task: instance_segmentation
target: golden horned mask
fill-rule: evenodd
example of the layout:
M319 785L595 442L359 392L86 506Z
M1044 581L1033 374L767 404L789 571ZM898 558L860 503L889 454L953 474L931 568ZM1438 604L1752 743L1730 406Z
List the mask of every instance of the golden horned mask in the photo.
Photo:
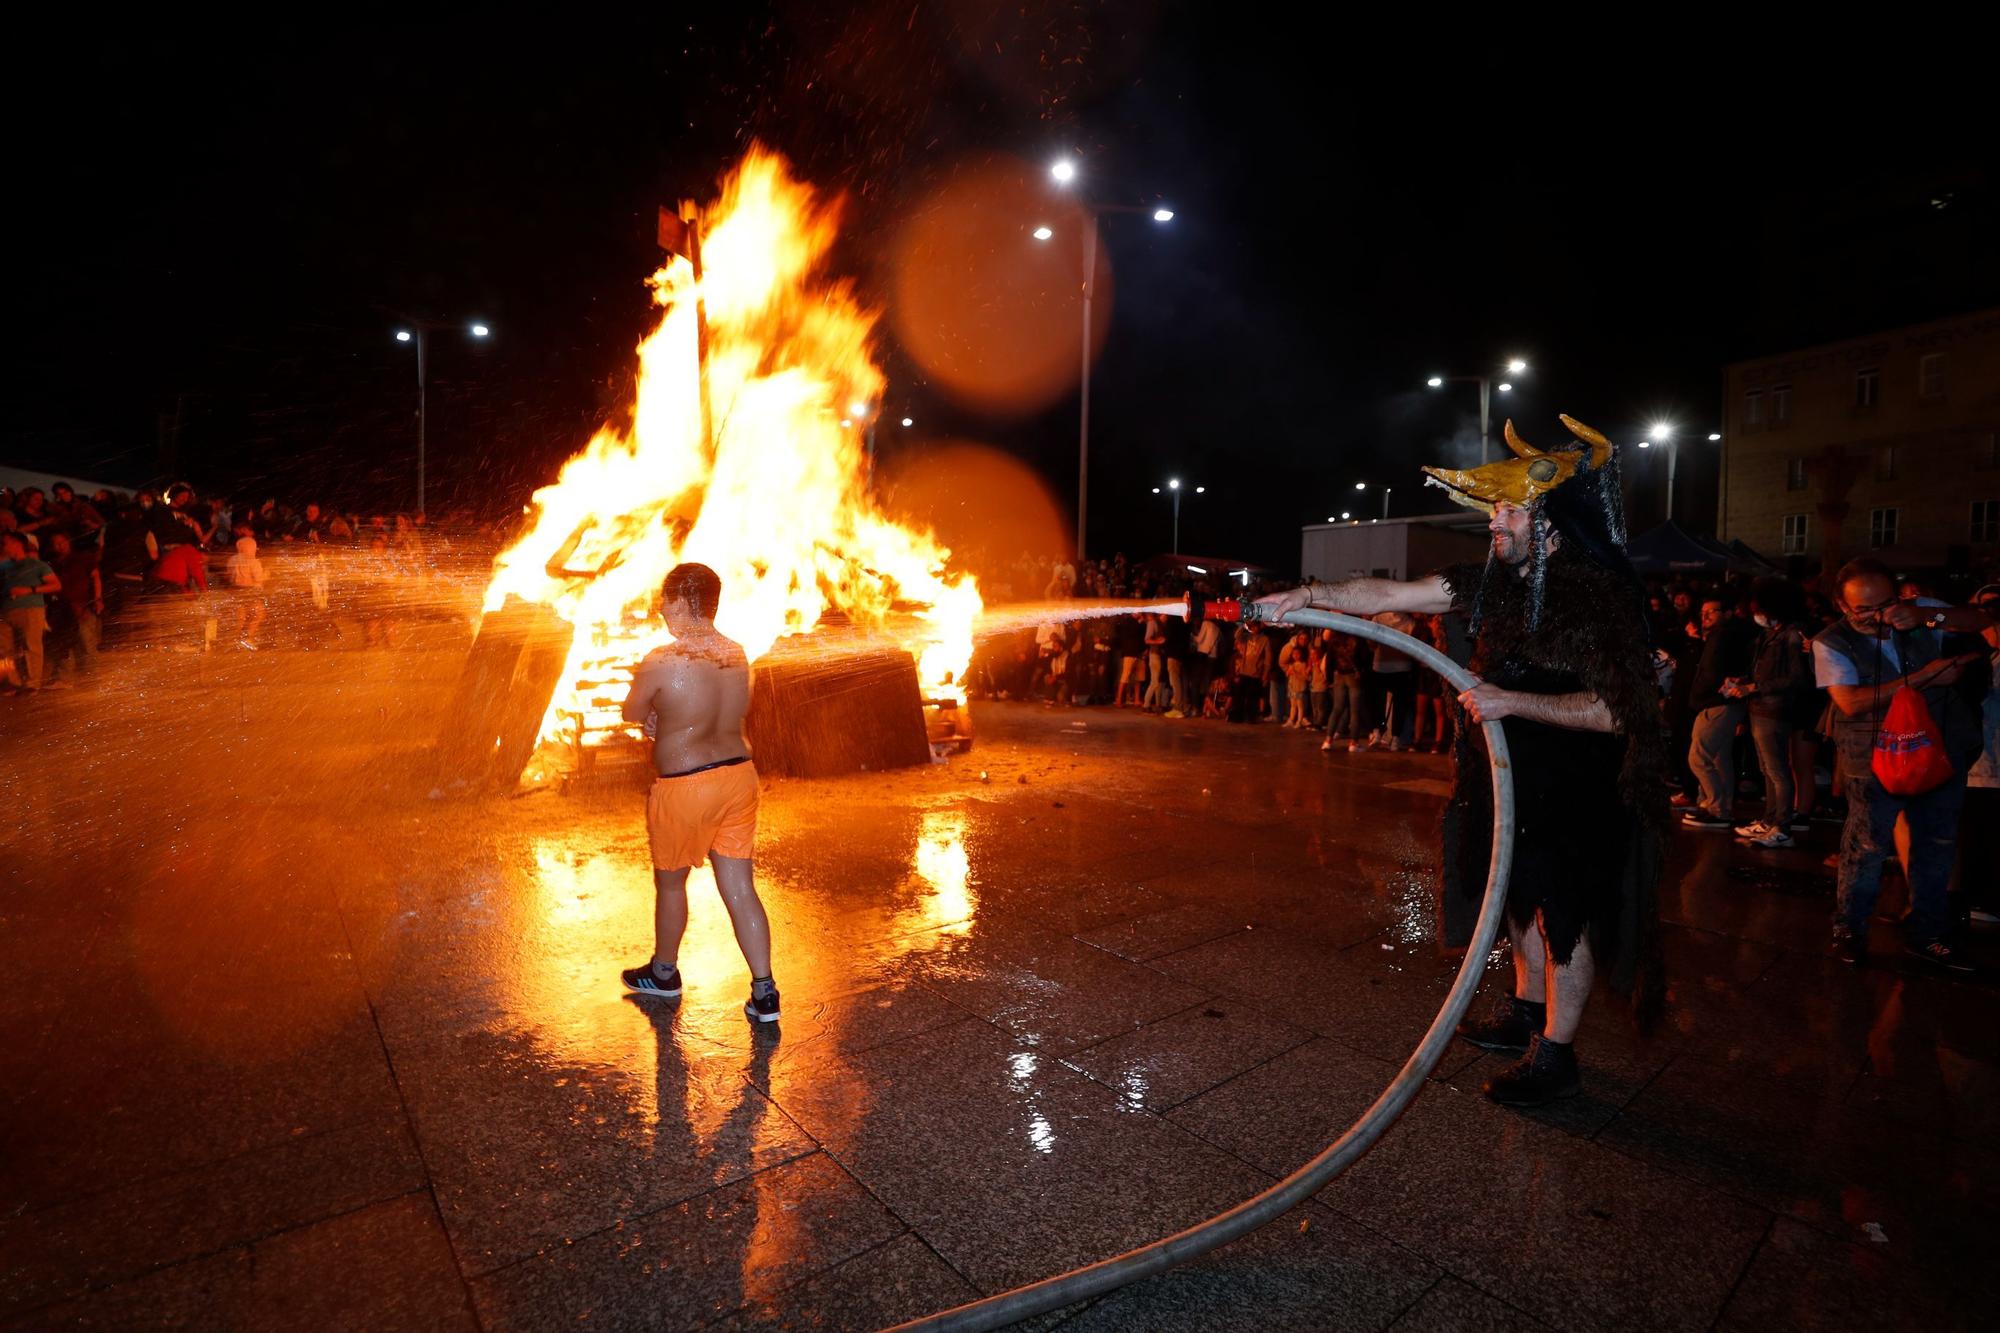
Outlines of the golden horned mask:
M1440 485L1456 503L1490 514L1501 502L1525 508L1574 477L1580 469L1594 471L1609 462L1614 447L1600 432L1565 415L1559 419L1588 449L1541 450L1519 438L1509 419L1503 427L1504 438L1516 457L1466 470L1424 467L1428 485Z

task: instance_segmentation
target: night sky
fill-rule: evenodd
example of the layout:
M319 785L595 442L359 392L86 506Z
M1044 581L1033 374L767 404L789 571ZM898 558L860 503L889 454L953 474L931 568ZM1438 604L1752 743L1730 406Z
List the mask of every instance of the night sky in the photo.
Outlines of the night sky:
M717 16L559 28L462 23L362 32L88 33L20 49L6 91L14 134L15 373L0 459L131 484L171 471L240 495L337 496L366 509L406 506L412 483L414 360L390 338L399 314L490 322L490 346L440 333L432 350L432 509L518 505L604 419L630 406L633 346L649 326L654 209L683 196L706 197L752 135L785 152L809 181L848 195L839 264L880 307L889 412L920 423L882 442L885 467L939 439L980 441L1020 457L1066 505L1075 485L1076 394L1004 413L953 398L896 337L894 267L901 229L941 191L1016 154L1036 166L1071 151L1100 203L1168 203L1174 223L1111 217L1102 234L1116 289L1093 388L1092 553L1165 549L1169 511L1149 490L1171 473L1210 489L1183 512L1183 549L1293 565L1299 526L1352 501L1355 478L1390 481L1397 513L1441 505L1417 489L1417 463L1470 458L1476 393L1424 389L1425 376L1533 362L1507 409L1539 441L1563 410L1630 442L1662 414L1698 436L1720 423L1720 367L1734 358L1980 307L2000 300L1991 98L1975 51L1906 50L1863 30L1637 32L1624 37L1472 24L1449 17L1372 36L1356 20L1278 21L1269 7L902 3L707 7ZM1713 458L1682 448L1683 506L1698 524L1713 519ZM1657 471L1634 466L1636 524L1658 518Z

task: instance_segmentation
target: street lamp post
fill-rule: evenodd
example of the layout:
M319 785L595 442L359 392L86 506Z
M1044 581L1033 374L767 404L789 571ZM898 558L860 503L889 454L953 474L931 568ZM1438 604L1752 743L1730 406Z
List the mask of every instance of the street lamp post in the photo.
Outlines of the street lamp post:
M415 513L422 516L426 511L427 455L427 352L428 334L435 330L453 328L455 324L425 320L407 320L408 327L396 330L395 339L402 343L415 342L418 392L418 407L417 476ZM490 335L490 328L484 322L473 322L467 328L469 336L482 340Z
M1481 454L1481 464L1490 461L1490 405L1492 392L1511 393L1514 387L1511 379L1504 379L1496 385L1487 374L1473 376L1453 375L1433 375L1426 381L1429 387L1436 389L1449 382L1477 383L1479 390ZM1528 364L1523 359L1513 358L1506 364L1507 375L1518 375L1529 370Z
M1182 486L1179 478L1170 478L1164 490L1172 496L1173 523L1172 532L1173 539L1170 554L1180 555L1178 535ZM1205 493L1205 486L1195 486L1192 491L1197 495ZM1162 487L1152 487L1152 494L1162 494Z
M1381 518L1385 520L1388 516L1390 494L1394 487L1385 485L1382 489L1382 509ZM1357 481L1354 488L1358 491L1366 491L1368 484L1364 481Z
M1163 224L1172 221L1175 212L1160 205L1150 208L1131 205L1095 205L1077 196L1083 215L1082 262L1082 343L1080 351L1080 397L1078 487L1076 530L1076 556L1080 561L1085 555L1087 522L1092 312L1098 217L1111 213L1149 213L1156 223ZM1052 165L1050 174L1057 184L1066 187L1075 181L1079 171L1073 161L1063 158ZM1032 231L1036 240L1049 241L1055 233L1045 224Z
M1639 441L1638 448L1650 449L1656 441L1665 446L1667 454L1667 467L1665 509L1665 521L1672 521L1676 488L1677 456L1678 445L1677 428L1672 422L1657 421L1652 424L1648 437ZM1718 442L1722 439L1720 432L1710 432L1707 437L1710 442Z

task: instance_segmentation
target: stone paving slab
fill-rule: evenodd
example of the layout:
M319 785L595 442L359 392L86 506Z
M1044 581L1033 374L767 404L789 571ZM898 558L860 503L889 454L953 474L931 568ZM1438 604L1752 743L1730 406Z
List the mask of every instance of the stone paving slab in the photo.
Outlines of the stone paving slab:
M743 965L706 871L695 874L680 1002L622 996L614 974L648 952L651 902L637 794L612 780L514 799L435 798L409 781L450 653L273 655L146 677L156 707L110 786L43 785L24 795L23 817L87 833L54 856L0 828L0 961L15 982L0 1003L0 1319L16 1327L123 1325L550 1328L592 1324L747 1328L876 1328L1153 1240L1241 1201L1325 1146L1384 1086L1432 1016L1458 964L1433 950L1430 864L1447 761L1433 756L1321 753L1310 735L1082 710L982 706L978 749L946 766L768 786L758 855L787 1017L768 1030L742 1019ZM1500 1062L1461 1046L1378 1150L1284 1222L1187 1267L1031 1327L1596 1328L1969 1326L2000 1185L1991 1112L2000 1078L2000 990L1921 974L1896 959L1894 921L1878 922L1872 966L1858 974L1824 960L1827 830L1793 852L1753 853L1721 838L1681 835L1664 895L1673 1003L1662 1031L1643 1039L1604 1001L1584 1022L1585 1096L1527 1115L1496 1110L1475 1091ZM243 762L189 785L175 754L228 746ZM98 698L37 699L36 727L95 718ZM0 743L19 743L25 709L0 710ZM294 721L311 713L327 743L301 743ZM1507 991L1504 954L1481 999Z

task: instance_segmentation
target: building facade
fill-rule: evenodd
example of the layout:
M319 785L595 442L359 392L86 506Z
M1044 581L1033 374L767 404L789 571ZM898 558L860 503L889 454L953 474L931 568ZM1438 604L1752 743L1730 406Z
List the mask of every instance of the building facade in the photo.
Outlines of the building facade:
M1775 562L1803 573L1815 568L1830 572L1853 555L1874 554L1898 570L1980 570L2000 559L2000 308L1734 364L1725 369L1725 427L1719 527L1723 540L1741 540Z
M1428 574L1453 563L1483 559L1489 543L1486 516L1462 508L1449 513L1377 520L1365 519L1303 526L1300 568L1304 577L1329 582L1362 575L1403 580Z

